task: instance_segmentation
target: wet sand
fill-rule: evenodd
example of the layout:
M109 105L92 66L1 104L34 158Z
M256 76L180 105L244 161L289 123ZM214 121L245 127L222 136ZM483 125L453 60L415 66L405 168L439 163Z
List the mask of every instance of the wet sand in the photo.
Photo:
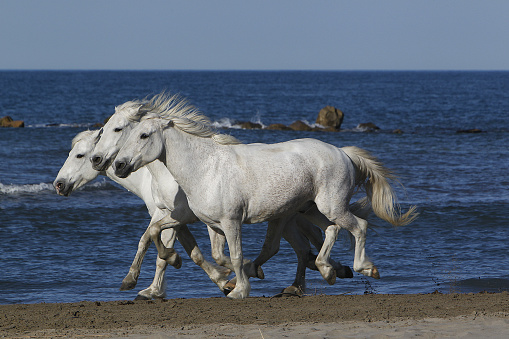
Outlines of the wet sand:
M496 293L401 295L317 295L298 297L263 298L257 297L241 300L231 300L227 298L180 299L145 301L127 301L0 305L0 337L115 337L153 338L204 337L276 338L289 337L295 338L396 337L422 336L428 338L451 336L469 338L487 337L492 338L509 338L509 292Z

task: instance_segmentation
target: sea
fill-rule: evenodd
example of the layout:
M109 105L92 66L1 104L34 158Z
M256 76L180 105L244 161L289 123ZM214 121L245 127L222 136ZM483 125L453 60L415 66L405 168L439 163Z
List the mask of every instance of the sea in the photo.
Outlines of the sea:
M151 283L155 268L156 251L152 244L145 258L137 287L129 291L118 290L137 249L137 244L150 219L144 204L140 199L105 177L100 177L67 197L58 196L51 185L70 150L72 137L83 130L94 129L113 113L116 106L130 100L149 97L162 91L181 94L208 116L222 133L228 133L247 143L274 143L300 138L315 138L340 147L354 145L370 151L397 174L402 186L395 186L402 211L416 204L420 217L408 226L394 227L372 216L368 219L372 227L368 233L366 251L380 271L381 279L377 280L355 273L352 279L338 279L334 285L328 285L316 271L307 270L307 295L446 293L472 293L509 291L509 72L445 71L71 71L0 71L0 115L24 121L25 128L0 128L0 304L130 300ZM182 268L167 268L167 298L200 298L225 296L190 259L178 242L176 248L183 258ZM263 266L265 279L251 279L251 296L274 296L294 281L297 256L283 239L279 253ZM275 123L290 124L298 120L314 126L319 111L326 106L333 106L345 113L340 132L306 132L240 128L239 122L250 121L266 126ZM261 249L267 224L243 225L244 256L254 259ZM352 267L353 255L347 236L340 236L332 251L332 258ZM189 226L206 258L212 261L207 230L202 222ZM380 128L369 132L357 125L370 122Z

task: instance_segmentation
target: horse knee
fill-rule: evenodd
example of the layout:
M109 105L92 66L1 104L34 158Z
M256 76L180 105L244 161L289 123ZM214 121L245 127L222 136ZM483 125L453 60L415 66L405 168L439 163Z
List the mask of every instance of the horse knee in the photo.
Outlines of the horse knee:
M224 254L220 253L212 253L212 257L218 266L225 266L229 265L229 262Z
M200 250L195 247L191 252L190 257L195 264L201 267L203 263L205 260Z
M161 230L160 228L152 226L150 226L149 231L150 237L151 237L154 242L155 240L160 238Z

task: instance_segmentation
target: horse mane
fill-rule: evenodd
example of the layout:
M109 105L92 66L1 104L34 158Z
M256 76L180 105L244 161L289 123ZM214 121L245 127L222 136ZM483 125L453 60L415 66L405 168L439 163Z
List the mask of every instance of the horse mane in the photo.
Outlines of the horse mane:
M184 98L177 94L171 95L165 92L156 95L142 105L138 111L146 118L154 114L161 119L173 121L174 126L185 132L199 137L210 138L220 144L228 144L232 145L242 143L233 136L218 133L211 123L210 119L201 113L196 107L191 104Z
M128 101L120 105L115 107L115 113L124 115L129 121L136 122L140 121L144 114L145 113L140 111L142 107L148 102L144 99L142 100L136 100Z
M99 132L99 130L86 130L77 134L72 140L71 145L71 149L80 141L86 139Z

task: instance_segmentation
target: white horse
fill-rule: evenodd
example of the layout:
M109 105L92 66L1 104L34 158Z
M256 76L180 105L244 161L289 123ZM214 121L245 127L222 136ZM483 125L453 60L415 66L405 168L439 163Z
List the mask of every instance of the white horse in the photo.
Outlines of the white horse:
M376 215L394 225L409 224L417 215L414 207L401 216L395 205L396 196L388 180L393 178L389 171L367 152L355 147L339 148L314 139L303 139L274 144L226 144L217 139L217 135L205 118L201 120L195 117L202 115L183 100L176 102L158 117L147 117L135 127L114 161L115 174L123 178L156 159L163 162L186 194L191 209L203 222L225 234L230 252L230 256L237 279L236 287L227 296L231 298L246 298L250 291L250 283L244 269L241 228L243 223L269 222L266 244L268 248L278 248L284 223L296 213L300 213L325 231L325 240L315 261L317 267L325 280L331 284L335 282L336 272L330 262L330 253L341 227L347 229L355 239L354 270L368 276L379 278L378 270L365 253L367 222L350 212L349 203L358 186L364 186ZM160 230L165 220L152 225Z
M164 111L169 109L175 112L185 111L187 106L179 104L175 97L171 97L161 93L150 100L127 102L116 108L116 112L108 121L103 128L103 132L91 159L95 170L104 170L110 165L115 156L127 139L131 130L148 111ZM323 243L321 231L308 221L297 214L288 220L283 230L283 236L290 244L296 253L298 260L297 274L294 283L283 291L290 293L299 294L305 290L305 267L316 270L315 257L311 251L310 241L319 251ZM225 236L209 228L209 232L213 257L218 264L233 269L230 258L224 255ZM171 200L175 198L171 190L165 192L164 188L170 172L163 166L155 165L153 163L146 166L158 183L152 185L160 192L160 196L165 196ZM270 253L262 251L261 255L253 262L246 261L246 269L248 276L263 278L261 267L277 250ZM352 278L353 274L349 268L331 260L336 272L336 276L342 278ZM239 143L235 138L225 135L216 135L216 140L220 140L225 143ZM369 209L364 208L359 203L351 207L357 214L368 213ZM175 213L172 213L170 218L189 223L193 221L174 217ZM155 240L158 250L164 251L164 247ZM203 119L201 115L189 115L194 118ZM172 205L167 207L169 211L173 209ZM176 220L171 220L173 227ZM194 220L198 219L193 214Z
M100 130L95 131L84 131L75 136L72 141L72 148L69 155L54 181L53 185L59 195L67 196L80 187L93 180L99 175L105 175L142 199L145 203L149 213L152 217L152 223L167 215L166 211L160 209L153 198L157 198L152 187L152 177L148 169L144 168L128 178L123 179L116 176L111 168L104 171L96 171L89 160L99 138ZM196 244L195 240L186 225L182 225L177 231L179 240L192 260L204 270L213 282L221 288L227 283L230 270L213 264L205 260ZM139 292L136 299L143 299L164 298L166 295L165 270L168 263L177 268L181 267L182 261L179 255L174 251L169 251L167 260L157 259L155 275L152 284L147 288ZM137 253L128 274L124 279L120 290L127 290L135 287L140 273L142 261L150 243L149 227L140 239ZM175 232L172 228L164 231L162 235L165 247L172 249L175 241ZM174 181L167 180L167 184L180 194L182 193ZM186 199L181 199L178 203L187 205L182 210L190 211ZM165 168L163 164L159 162L159 165Z

